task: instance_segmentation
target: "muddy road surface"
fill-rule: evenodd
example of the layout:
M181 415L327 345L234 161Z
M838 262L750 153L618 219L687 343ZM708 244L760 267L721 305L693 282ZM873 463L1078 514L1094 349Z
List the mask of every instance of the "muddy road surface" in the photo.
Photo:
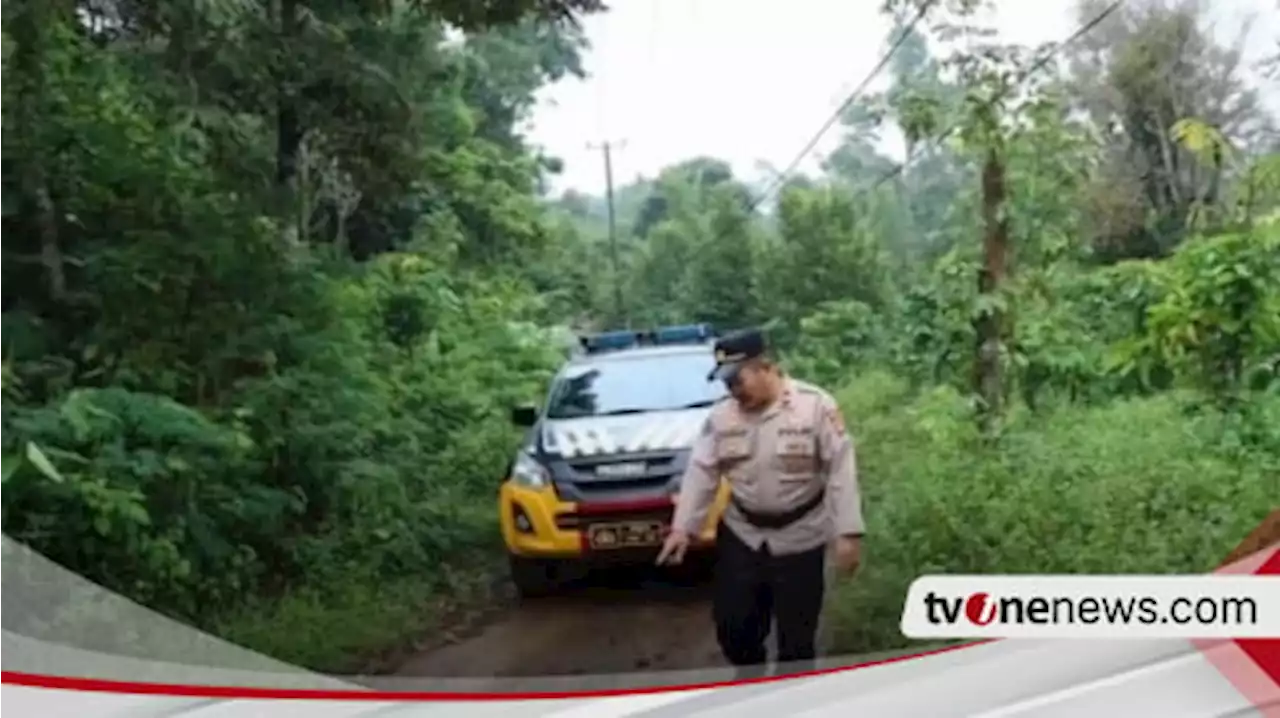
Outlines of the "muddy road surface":
M409 657L394 673L399 677L428 677L445 678L559 676L701 669L725 667L715 640L711 621L710 584L706 572L677 576L649 567L598 570L568 585L553 597L515 603L454 643Z

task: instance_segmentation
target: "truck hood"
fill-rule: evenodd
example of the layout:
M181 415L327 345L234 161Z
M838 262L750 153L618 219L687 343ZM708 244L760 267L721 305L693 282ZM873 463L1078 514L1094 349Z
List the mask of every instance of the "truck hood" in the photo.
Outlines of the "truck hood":
M710 413L710 407L617 416L547 420L542 431L543 448L549 453L558 454L567 459L660 451L676 451L691 448Z

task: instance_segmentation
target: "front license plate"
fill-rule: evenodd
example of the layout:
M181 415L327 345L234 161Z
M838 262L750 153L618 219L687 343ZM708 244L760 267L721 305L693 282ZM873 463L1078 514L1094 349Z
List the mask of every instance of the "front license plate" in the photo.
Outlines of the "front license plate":
M662 543L664 523L658 522L619 522L621 523L598 524L590 527L588 537L590 545L593 549L613 549L658 546Z

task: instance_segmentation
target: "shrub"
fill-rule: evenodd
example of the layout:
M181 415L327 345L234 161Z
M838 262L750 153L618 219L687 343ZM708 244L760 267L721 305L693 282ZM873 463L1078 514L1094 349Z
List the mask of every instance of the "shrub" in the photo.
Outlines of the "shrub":
M833 649L843 653L871 652L909 645L898 629L906 589L918 575L933 573L1159 573L1208 571L1273 508L1280 491L1280 454L1273 445L1232 446L1233 419L1216 413L1188 414L1178 395L1123 400L1104 407L1071 407L1036 416L1016 416L997 447L984 447L976 438L963 396L942 388L903 402L903 384L882 373L853 382L837 393L856 437L868 530L862 573L837 587L832 604ZM1270 414L1280 408L1276 396L1258 397Z

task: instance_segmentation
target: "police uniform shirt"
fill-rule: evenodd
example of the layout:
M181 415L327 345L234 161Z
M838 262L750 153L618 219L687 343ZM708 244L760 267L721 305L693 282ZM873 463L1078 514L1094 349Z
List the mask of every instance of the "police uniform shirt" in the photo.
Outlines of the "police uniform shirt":
M759 414L742 413L735 400L725 399L715 405L693 450L681 486L672 524L691 535L699 533L716 494L721 475L728 481L736 501L753 513L783 513L814 499L825 487L826 501L797 521L782 528L760 528L749 523L732 501L726 510L723 521L747 544L756 550L766 543L774 556L806 551L830 542L837 535L861 535L864 529L853 445L834 399L818 387L787 377L779 400Z

